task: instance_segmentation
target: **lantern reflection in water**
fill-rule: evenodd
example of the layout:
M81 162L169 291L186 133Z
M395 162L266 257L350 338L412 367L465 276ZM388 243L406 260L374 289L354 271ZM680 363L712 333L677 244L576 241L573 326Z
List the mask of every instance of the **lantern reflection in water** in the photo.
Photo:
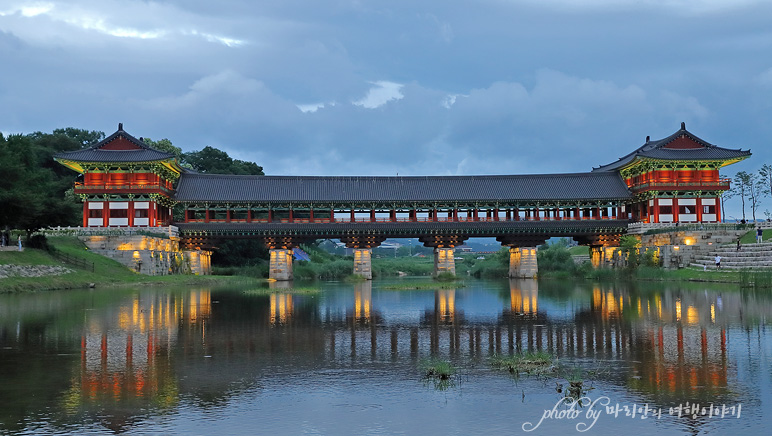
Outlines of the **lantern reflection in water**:
M285 294L279 293L270 295L270 324L286 324L291 318L293 310L293 303L292 294Z
M372 309L372 282L366 281L355 285L354 317L355 321L370 321Z
M211 311L211 299L209 291L198 291L182 296L174 296L170 294L138 295L117 309L117 314L91 318L81 340L81 364L78 373L73 375L72 383L65 396L64 404L69 413L75 413L84 406L92 406L101 408L120 407L132 407L150 402L163 408L172 406L179 401L177 380L168 357L170 348L174 346L180 323L195 324L209 318Z
M512 279L509 281L510 289L510 309L512 313L518 314L533 315L538 313L538 286L536 280L516 280Z
M435 312L441 321L452 322L455 318L456 314L455 299L455 289L444 289L435 291Z

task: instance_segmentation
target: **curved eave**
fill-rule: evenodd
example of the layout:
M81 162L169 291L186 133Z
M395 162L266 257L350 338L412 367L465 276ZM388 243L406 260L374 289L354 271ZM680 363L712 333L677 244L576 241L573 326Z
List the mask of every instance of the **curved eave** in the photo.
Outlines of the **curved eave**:
M183 171L183 170L175 159L148 161L126 162L109 162L87 161L77 161L55 156L53 160L73 170L82 174L86 172L84 166L94 166L98 167L111 166L125 167L131 165L142 165L159 164L171 171L175 173L179 176Z
M655 158L644 156L636 156L633 160L626 164L617 168L616 171L621 171L638 165L645 162L687 162L691 161L710 162L717 162L721 163L721 167L727 166L741 161L750 157L751 155L749 151L746 155L723 159L709 158L702 159L696 158L689 159L679 158L674 158L670 159L664 158Z
M81 162L73 161L56 157L54 157L54 161L55 161L81 174L85 174L85 170L81 164Z

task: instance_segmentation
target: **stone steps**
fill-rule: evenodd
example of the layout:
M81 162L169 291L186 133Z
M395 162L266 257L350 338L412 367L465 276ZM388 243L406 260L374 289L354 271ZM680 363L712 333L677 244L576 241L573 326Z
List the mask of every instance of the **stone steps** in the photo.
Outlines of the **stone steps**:
M695 261L690 264L690 267L701 269L710 269L715 270L715 255L721 256L721 269L739 270L746 269L767 269L772 268L772 243L766 242L764 243L754 243L742 245L740 250L738 251L735 244L728 244L716 247L707 254L699 255L695 256Z
M765 268L756 266L756 267L745 266L727 265L726 266L722 260L721 270L725 270L739 271L743 270L758 271L769 271L770 267ZM700 264L692 263L688 265L691 269L700 270L716 270L715 264L709 264L711 265L704 264Z

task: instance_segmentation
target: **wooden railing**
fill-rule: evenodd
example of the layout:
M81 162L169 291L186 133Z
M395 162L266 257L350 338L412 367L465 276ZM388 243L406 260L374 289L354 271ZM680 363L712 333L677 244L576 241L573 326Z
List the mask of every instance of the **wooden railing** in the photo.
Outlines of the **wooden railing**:
M626 219L625 217L619 218L615 215L610 216L596 217L590 217L586 216L578 218L570 217L524 217L505 219L507 218L480 217L476 218L470 217L460 217L456 218L446 217L439 217L435 219L426 217L408 218L399 217L395 219L385 218L380 218L372 219L368 217L343 218L335 218L334 220L329 218L295 218L291 220L287 218L274 219L272 222L265 218L254 218L249 221L243 218L235 219L231 218L230 220L221 218L216 219L210 218L208 221L202 218L189 219L185 222L194 223L245 223L249 222L254 223L267 223L271 222L276 223L395 223L432 222L505 222L528 221L573 221L596 220L609 220Z
M159 183L134 183L112 184L85 184L81 182L75 182L75 192L92 191L140 191L157 190L172 195L174 191Z
M93 272L95 272L95 263L87 261L81 258L75 257L54 248L50 246L49 253L56 258L61 261L70 265Z
M653 182L649 182L633 185L631 188L636 190L648 188L673 187L682 188L693 188L716 187L728 190L730 186L731 179L718 179L720 180L709 181L705 180L701 181L675 181L669 182L663 181Z

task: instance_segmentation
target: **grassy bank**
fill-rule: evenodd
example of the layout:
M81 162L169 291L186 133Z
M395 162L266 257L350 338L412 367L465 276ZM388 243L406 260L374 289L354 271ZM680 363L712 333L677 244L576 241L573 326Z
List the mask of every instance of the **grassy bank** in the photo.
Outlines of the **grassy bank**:
M242 277L198 276L185 275L163 276L148 276L135 273L121 264L113 260L86 250L83 244L76 237L53 237L48 239L48 245L73 259L80 264L87 264L88 267L78 266L74 264L64 263L45 250L27 248L22 252L0 252L0 264L27 265L57 265L67 267L74 272L56 276L32 277L12 277L0 279L0 292L15 292L86 288L93 284L98 287L129 285L202 284L220 283L224 281L241 282L247 280Z

